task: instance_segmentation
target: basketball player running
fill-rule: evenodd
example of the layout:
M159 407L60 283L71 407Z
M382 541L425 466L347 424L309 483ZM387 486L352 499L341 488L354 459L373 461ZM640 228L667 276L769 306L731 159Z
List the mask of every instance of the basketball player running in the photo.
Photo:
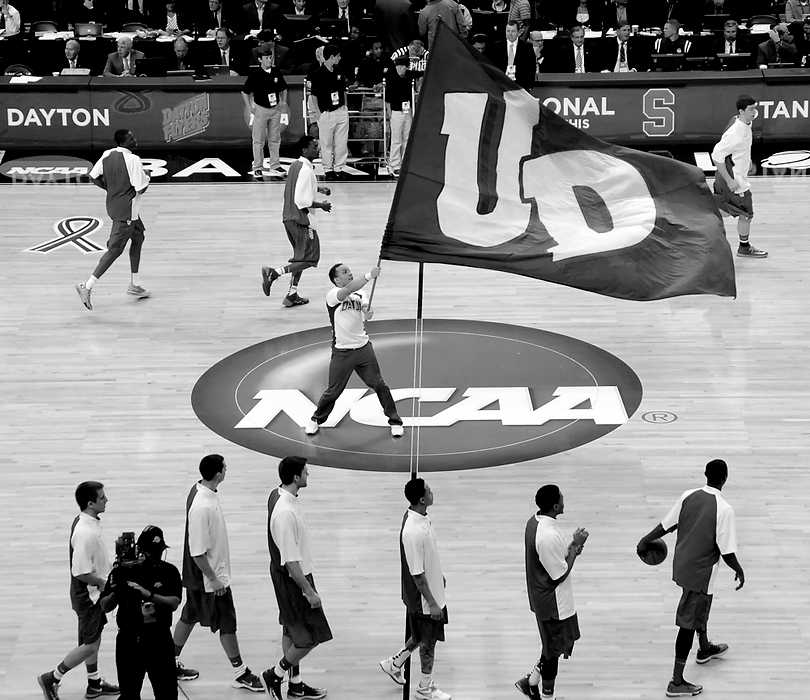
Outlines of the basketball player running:
M288 699L319 700L327 695L327 690L310 686L301 679L299 662L318 645L332 639L332 633L324 613L320 597L315 587L308 533L301 509L299 497L300 491L308 485L308 469L305 458L290 456L281 460L278 469L281 485L274 489L268 499L268 513L267 536L270 559L270 573L279 610L279 622L282 626L282 656L277 664L261 674L272 700L282 700L281 685L286 674L290 675L287 693Z
M767 258L768 252L756 248L749 243L750 226L754 214L750 184L747 179L748 173L751 163L752 122L758 116L756 99L747 95L741 95L736 102L737 114L724 132L720 140L713 149L711 156L717 167L717 172L714 184L715 200L719 209L737 218L737 227L739 239L738 256L742 257Z
M337 400L345 388L352 373L356 372L369 388L375 391L389 423L392 436L399 439L404 433L404 428L389 388L383 380L373 348L365 329L365 321L372 318L373 313L362 290L367 283L379 275L379 268L374 267L360 279L355 280L349 267L341 262L331 267L328 274L335 287L328 292L326 297L327 307L333 331L333 340L329 371L328 387L320 399L315 412L305 429L307 435L317 434L320 425L327 420Z
M515 686L528 697L547 700L555 699L554 687L559 665L559 657L569 658L580 635L574 601L571 574L575 560L581 553L589 533L580 527L574 533L569 543L557 525L557 517L564 512L564 498L558 486L550 484L537 489L535 502L539 510L527 521L524 540L527 587L530 609L534 612L541 640L542 649L541 656L529 674L517 681Z
M316 194L330 195L329 188L318 186L312 161L319 155L319 141L313 137L306 135L299 140L298 145L301 151L301 157L291 165L285 183L282 219L289 241L293 248L293 255L288 265L274 268L266 266L262 267L262 292L269 297L272 284L281 276L288 273L292 275L289 290L283 301L285 308L307 304L310 300L297 295L297 289L303 270L317 266L320 256L320 249L317 231L310 226L309 213L311 209L320 209L326 212L331 212L331 203L324 201L315 201Z
M145 228L140 218L141 198L149 184L149 178L145 172L140 158L131 152L137 145L134 132L122 128L114 133L116 147L105 152L90 171L89 176L96 185L106 191L106 210L112 221L112 228L105 252L88 280L75 286L83 305L92 311L91 292L97 281L123 252L128 241L130 242L130 256L131 278L127 293L140 299L149 297L150 293L139 284L139 266Z
M727 479L728 469L724 460L716 459L709 462L705 467L706 486L684 492L675 504L656 527L639 541L637 551L642 554L650 542L677 528L678 532L673 562L673 580L683 589L676 615L676 624L679 629L676 640L674 671L666 690L667 697L695 696L702 692L703 686L686 681L683 676L684 667L693 643L694 633L698 631L699 643L697 663L704 664L725 654L729 645L710 643L707 634L707 623L711 606L719 558L735 571L736 591L743 587L745 579L743 570L736 557L736 533L734 511L720 492Z

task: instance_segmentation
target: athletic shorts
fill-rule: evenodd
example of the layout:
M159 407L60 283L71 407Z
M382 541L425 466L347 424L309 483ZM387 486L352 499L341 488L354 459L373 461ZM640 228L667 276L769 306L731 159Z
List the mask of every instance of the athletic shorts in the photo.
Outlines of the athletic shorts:
M713 596L702 592L683 589L681 598L679 602L676 614L676 625L681 628L695 630L699 632L706 630Z
M87 604L81 603L74 609L78 619L78 645L92 644L100 638L103 628L107 622L107 618L99 603L91 604L88 599Z
M447 607L442 608L442 620L435 620L428 615L408 611L407 615L412 637L416 642L429 644L438 641L445 641L444 627L448 622Z
M300 588L288 574L272 570L271 576L279 610L279 623L282 627L284 634L290 638L295 646L300 649L311 648L318 644L331 640L333 636L322 607L312 608L304 596ZM311 574L305 575L310 584L315 588L314 580Z
M750 189L742 194L736 194L729 189L725 181L719 175L715 179L713 187L715 201L719 209L734 217L741 217L745 219L752 219L754 215L752 196Z
M225 594L220 596L197 589L186 589L186 601L181 613L180 619L187 624L198 623L202 626L210 628L212 633L219 631L224 634L234 634L237 629L236 613L231 589L229 587Z
M284 221L284 226L288 236L289 241L293 249L293 255L289 260L290 263L308 263L315 268L320 260L320 250L319 239L316 231L309 226L300 224L294 221Z
M113 220L111 232L107 244L108 250L118 246L123 247L131 239L134 241L143 241L145 228L140 218L129 221Z
M561 656L568 658L572 653L575 642L580 638L580 633L577 615L575 614L562 620L550 619L543 620L536 616L538 628L542 644L542 656L548 658L555 658Z

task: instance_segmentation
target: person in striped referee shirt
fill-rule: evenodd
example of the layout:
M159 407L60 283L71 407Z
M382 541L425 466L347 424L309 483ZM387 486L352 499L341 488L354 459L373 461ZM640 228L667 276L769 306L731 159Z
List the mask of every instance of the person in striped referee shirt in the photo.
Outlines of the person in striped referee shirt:
M128 241L131 272L131 278L127 293L140 299L149 297L150 293L139 284L139 267L145 229L140 217L141 199L149 185L150 180L144 169L141 159L131 151L138 146L134 133L127 129L119 129L114 134L116 147L105 151L90 171L89 175L94 184L106 191L106 210L112 221L112 228L105 252L87 281L76 285L76 290L83 305L89 310L93 309L91 298L92 289L100 278L123 252Z

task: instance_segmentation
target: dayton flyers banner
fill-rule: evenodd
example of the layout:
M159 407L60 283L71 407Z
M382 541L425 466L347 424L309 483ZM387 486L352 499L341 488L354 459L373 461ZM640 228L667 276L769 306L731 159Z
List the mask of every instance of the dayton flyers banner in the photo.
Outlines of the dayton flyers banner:
M546 108L451 32L440 25L425 78L403 168L382 245L382 259L433 262L497 269L624 299L649 300L688 294L709 293L727 296L736 295L733 264L722 221L700 169L676 161L608 144L578 130Z

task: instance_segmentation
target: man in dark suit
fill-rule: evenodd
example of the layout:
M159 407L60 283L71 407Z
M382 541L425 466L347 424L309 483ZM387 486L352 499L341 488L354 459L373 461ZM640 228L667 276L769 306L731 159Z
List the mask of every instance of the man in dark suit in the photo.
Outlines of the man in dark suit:
M333 20L337 31L337 35L342 36L348 36L352 25L357 26L362 14L359 8L355 8L348 0L325 0L322 5L321 20Z
M772 26L769 33L769 39L758 45L757 58L757 65L765 65L773 63L792 63L796 64L800 61L796 46L792 43L792 38L785 23L780 23Z
M533 52L529 45L519 39L519 24L513 20L507 22L505 30L505 41L495 48L491 57L496 66L506 73L508 77L516 82L525 89L529 89L534 85L535 64Z
M64 55L53 70L60 72L65 69L80 69L91 68L87 61L80 57L81 45L79 41L75 39L69 39L65 44L64 51Z
M735 59L734 63L723 61L723 68L727 69L738 70L750 68L753 63L750 46L744 37L739 36L737 21L730 19L724 23L723 31L723 35L715 39L712 49L712 54L747 54L749 58L746 64L742 59Z
M197 64L194 59L193 55L191 55L189 43L184 37L178 35L173 44L173 55L166 63L166 71L185 70L197 70Z
M242 6L241 29L242 33L247 33L251 30L273 30L277 32L281 24L280 19L279 6L271 3L266 0L254 0L251 2L246 3Z
M145 57L141 51L133 50L131 37L127 36L120 36L117 40L117 51L109 54L103 71L104 77L129 77L137 75L137 61Z
M617 28L615 40L605 38L602 59L602 72L636 72L645 69L646 64L642 49L633 40L630 24L625 23Z
M604 31L613 28L618 28L625 24L641 24L640 17L637 8L638 0L605 0L602 21L602 27Z
M207 4L197 18L197 32L199 36L214 37L216 30L220 27L225 27L235 32L240 22L232 10L230 5L226 6L223 0L207 0Z
M533 53L535 68L534 82L537 83L542 79L542 74L547 70L546 63L546 57L544 53L544 41L541 30L532 30L529 34L529 44Z
M193 22L190 15L181 6L179 2L168 1L158 3L148 19L148 26L166 35L181 34L191 34L193 29Z
M229 67L231 71L231 75L242 75L246 74L247 68L243 59L235 53L231 44L232 32L226 28L221 28L215 31L215 46L210 48L205 63L215 65L225 65Z
M560 52L554 62L554 72L571 73L585 73L600 70L600 61L590 46L585 43L584 35L585 31L582 26L576 25L570 31L570 41Z

